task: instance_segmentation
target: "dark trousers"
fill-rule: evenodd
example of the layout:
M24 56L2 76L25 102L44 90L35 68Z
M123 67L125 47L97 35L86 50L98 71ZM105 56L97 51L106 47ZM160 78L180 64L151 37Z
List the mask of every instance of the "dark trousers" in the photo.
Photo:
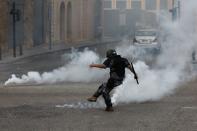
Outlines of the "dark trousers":
M93 96L96 97L100 97L98 96L102 95L105 101L106 106L108 107L112 107L111 99L110 97L110 93L114 87L118 86L122 84L122 80L116 80L111 78L106 82L108 83L103 83L98 89Z

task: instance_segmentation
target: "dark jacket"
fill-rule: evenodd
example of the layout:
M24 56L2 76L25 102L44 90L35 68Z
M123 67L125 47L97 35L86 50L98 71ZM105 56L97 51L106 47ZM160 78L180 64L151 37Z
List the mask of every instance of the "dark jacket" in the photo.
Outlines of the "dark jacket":
M113 57L109 59L109 58L105 60L103 64L108 68L110 68L110 78L119 80L123 80L125 76L125 68L129 66L130 64L126 58L123 58L119 55L117 55Z

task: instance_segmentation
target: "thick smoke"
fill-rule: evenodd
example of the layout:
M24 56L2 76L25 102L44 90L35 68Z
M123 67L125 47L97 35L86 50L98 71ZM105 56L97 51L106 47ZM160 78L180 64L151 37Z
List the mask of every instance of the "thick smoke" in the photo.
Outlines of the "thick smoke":
M128 74L122 86L117 88L112 98L113 103L124 102L140 102L158 100L164 96L173 93L174 89L178 87L181 84L190 80L195 75L191 70L190 65L191 67L191 55L195 48L197 43L196 38L197 34L195 29L197 25L197 19L195 14L197 5L197 1L193 0L186 1L182 1L182 8L181 17L179 21L173 22L168 19L164 19L163 23L161 23L161 29L165 29L167 37L166 41L163 41L162 46L162 53L158 58L156 64L152 70L146 65L142 62L136 62L135 66L139 76L140 86L136 86L135 82L132 78L132 75ZM122 48L118 48L119 52L124 52L126 57L129 53L126 52L131 52L134 50L132 47L128 48Z
M196 45L196 38L195 25L197 24L195 16L195 7L197 7L197 0L188 0L186 1L182 1L182 6L181 17L179 21L173 22L167 18L163 18L161 25L161 29L165 30L166 36L166 40L162 42L162 52L157 58L156 63L152 69L142 61L137 61L134 66L139 77L140 86L139 84L138 86L133 78L133 74L127 70L125 80L123 84L117 88L112 96L112 100L114 104L131 102L138 102L153 101L158 100L167 95L172 94L175 89L181 84L186 82L194 76L189 68L191 63L191 56L192 52ZM45 83L70 82L88 82L97 81L106 78L107 71L96 69L91 69L87 66L92 63L98 63L103 62L95 52L89 50L85 50L82 52L77 52L75 51L70 54L69 57L71 59L69 63L62 67L54 70L51 72L46 72L42 74L35 72L29 72L25 75L19 78L14 75L8 80L5 83L5 85L12 84L35 83ZM129 58L137 56L139 54L133 54L135 49L131 46L122 46L117 48L117 52L123 56ZM65 104L64 107L80 107L80 104L70 105ZM88 107L94 107L96 106L88 105ZM83 107L88 104L84 104Z
M8 79L5 83L5 85L14 84L20 84L31 83L42 84L46 83L51 84L59 82L88 82L97 81L103 79L103 75L104 77L106 73L106 71L102 70L93 70L89 68L89 64L94 63L99 63L100 61L99 56L94 52L87 49L85 49L85 50L81 52L77 52L76 50L73 50L71 54L65 54L64 56L71 60L64 66L54 70L50 72L45 72L41 74L39 72L33 71L27 73L27 75L22 75L20 79L18 76L17 78L15 74L12 75L10 79Z

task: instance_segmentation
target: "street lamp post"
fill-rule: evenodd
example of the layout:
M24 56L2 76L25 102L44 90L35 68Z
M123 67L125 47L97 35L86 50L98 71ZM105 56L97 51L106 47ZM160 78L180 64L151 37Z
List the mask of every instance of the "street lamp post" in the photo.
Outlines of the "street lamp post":
M17 14L16 10L16 6L15 2L13 2L12 7L12 9L10 13L12 15L13 19L13 57L16 57L16 38L15 34L16 28L16 14Z
M176 3L176 7L175 4L175 0L173 0L172 3L172 7L173 7L170 11L172 14L172 20L175 21L178 19L180 19L180 13L181 11L180 10L181 6L180 8L181 4L180 0L177 0Z
M2 53L1 44L0 47L0 60L2 60Z
M181 16L181 4L180 0L178 0L178 16L179 20Z
M49 3L48 13L49 25L49 30L48 28L49 32L49 50L53 49L52 48L52 7L53 1L51 0Z
M14 1L12 4L12 8L10 14L12 15L13 23L13 30L12 28L13 32L13 57L16 57L16 22L20 21L21 11L18 9L16 9L16 4ZM23 55L22 44L20 44L19 47L19 51L20 55Z

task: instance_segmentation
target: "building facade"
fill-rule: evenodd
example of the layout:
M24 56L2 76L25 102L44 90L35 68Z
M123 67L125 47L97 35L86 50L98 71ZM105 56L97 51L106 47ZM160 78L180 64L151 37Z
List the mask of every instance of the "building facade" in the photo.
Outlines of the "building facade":
M104 0L104 8L107 9L140 9L152 11L161 10L168 10L172 8L172 4L173 0Z
M7 37L9 36L5 35L8 33L8 27L7 29L8 25L8 19L7 17L8 9L6 8L7 2L3 0L0 0L0 19L1 17L0 22L0 58L1 56L1 55L6 46L7 42Z
M125 33L128 35L133 34L137 27L145 27L158 28L158 16L163 13L167 14L170 18L171 16L169 10L172 9L173 0L104 0L104 28L104 32L105 36L116 36L114 37L125 35Z
M74 44L83 41L91 41L96 39L98 32L98 30L101 25L101 12L102 4L101 0L0 0L0 17L1 15L0 24L0 43L2 50L6 52L14 48L14 41L17 49L21 45L24 49L29 48L33 48L40 45L44 45L52 47L56 44L67 44L70 46L74 46ZM12 20L15 16L15 22ZM13 7L15 9L13 12Z
M51 25L52 41L59 42L75 42L87 40L92 40L95 38L96 18L95 19L96 11L95 9L97 3L98 4L96 0L52 0L51 3L51 10L52 10L50 18L51 20L52 18Z

